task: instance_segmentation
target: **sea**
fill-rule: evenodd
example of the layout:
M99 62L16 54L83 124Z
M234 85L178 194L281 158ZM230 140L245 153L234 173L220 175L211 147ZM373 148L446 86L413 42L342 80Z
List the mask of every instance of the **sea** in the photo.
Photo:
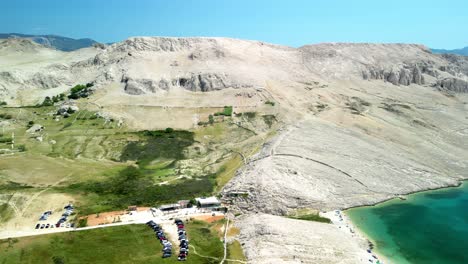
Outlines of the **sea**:
M349 209L345 212L355 226L365 234L374 245L374 250L392 263L403 264L411 263L416 264L468 264L468 182L465 181L461 186L417 193L406 196L407 200L395 199L372 206L368 206Z

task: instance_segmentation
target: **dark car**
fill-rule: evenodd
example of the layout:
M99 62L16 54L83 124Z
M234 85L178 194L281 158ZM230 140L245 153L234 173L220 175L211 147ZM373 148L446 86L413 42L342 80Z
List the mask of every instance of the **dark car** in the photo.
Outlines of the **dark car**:
M40 227L40 229L43 229L45 226L45 224L42 224Z
M36 224L35 229L39 229L40 225L41 224Z
M50 226L50 224L46 224L45 228L49 228Z
M165 258L171 257L172 253L170 252L164 252L162 257Z

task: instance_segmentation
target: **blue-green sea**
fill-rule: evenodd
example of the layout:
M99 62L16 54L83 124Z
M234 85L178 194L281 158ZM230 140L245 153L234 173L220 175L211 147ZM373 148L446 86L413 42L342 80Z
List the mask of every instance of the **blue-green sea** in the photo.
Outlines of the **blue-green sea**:
M362 207L350 209L346 213L357 227L366 234L373 243L377 251L393 263L401 264L405 263L468 264L468 181L459 187L449 188L418 193L407 196L407 200L394 199L374 206Z

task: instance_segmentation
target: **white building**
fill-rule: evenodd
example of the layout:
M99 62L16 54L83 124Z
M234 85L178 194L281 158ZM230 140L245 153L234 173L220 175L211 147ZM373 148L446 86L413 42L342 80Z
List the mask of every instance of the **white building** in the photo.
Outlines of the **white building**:
M197 204L200 208L205 208L218 207L222 204L221 203L216 197L212 196L213 197L206 197L196 198Z

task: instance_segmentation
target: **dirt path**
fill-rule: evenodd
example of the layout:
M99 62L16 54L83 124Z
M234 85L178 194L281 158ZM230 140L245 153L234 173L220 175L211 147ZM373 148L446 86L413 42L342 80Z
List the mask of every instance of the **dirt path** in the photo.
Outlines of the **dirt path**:
M229 228L229 223L230 219L228 217L227 219L224 232L223 247L224 245L224 254L223 258L220 263L221 264L223 264L226 259L227 255L227 232Z
M48 187L36 193L26 202L24 206L20 212L19 216L23 216L27 209L35 199L37 199L40 195L48 190L53 187L64 181L70 177L72 173L69 173L68 175L54 183Z

